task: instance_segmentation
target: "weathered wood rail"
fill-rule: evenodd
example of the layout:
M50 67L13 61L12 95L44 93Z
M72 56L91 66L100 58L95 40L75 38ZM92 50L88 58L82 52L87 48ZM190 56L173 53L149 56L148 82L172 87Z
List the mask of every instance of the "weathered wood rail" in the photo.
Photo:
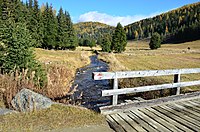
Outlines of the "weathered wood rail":
M179 95L180 93L180 88L183 87L196 85L200 85L200 80L195 81L183 82L179 81L181 80L181 75L183 74L200 73L200 68L193 68L191 69L182 69L164 70L154 70L136 71L131 71L113 72L94 72L93 75L93 79L96 80L110 79L114 79L113 89L109 90L103 90L102 92L102 96L113 96L112 101L112 105L117 105L118 101L118 95L123 94L133 93L150 91L155 90L159 90L171 88L176 88L176 95ZM130 78L141 77L160 76L167 76L170 75L174 75L174 78L173 83L159 85L147 86L140 87L128 88L118 89L118 79L123 78Z

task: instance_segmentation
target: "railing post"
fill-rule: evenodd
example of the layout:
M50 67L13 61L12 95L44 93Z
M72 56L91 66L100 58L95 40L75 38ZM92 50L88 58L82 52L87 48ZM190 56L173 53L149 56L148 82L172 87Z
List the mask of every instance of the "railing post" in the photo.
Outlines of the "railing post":
M174 77L174 83L179 83L180 81L180 74L175 74ZM175 88L177 89L173 89L177 91L173 93L177 93L175 94L178 95L180 94L180 87Z
M118 83L117 72L115 72L115 76L113 84L113 89L118 89ZM118 97L118 95L113 95L112 101L112 105L117 105Z

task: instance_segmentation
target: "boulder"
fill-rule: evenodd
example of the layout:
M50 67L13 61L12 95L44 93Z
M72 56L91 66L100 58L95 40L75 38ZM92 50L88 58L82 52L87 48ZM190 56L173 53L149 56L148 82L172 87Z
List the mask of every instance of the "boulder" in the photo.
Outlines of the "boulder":
M11 102L13 108L18 111L25 112L37 110L48 108L54 103L49 98L45 97L42 95L34 92L28 89L24 89L26 88L23 89L19 92L17 94Z

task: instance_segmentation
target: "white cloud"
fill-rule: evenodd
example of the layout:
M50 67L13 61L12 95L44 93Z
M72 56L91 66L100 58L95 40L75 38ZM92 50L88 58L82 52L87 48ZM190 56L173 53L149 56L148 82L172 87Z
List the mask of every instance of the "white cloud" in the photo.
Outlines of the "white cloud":
M147 15L142 15L126 16L115 16L109 15L105 13L100 13L97 11L90 11L92 12L88 12L79 16L78 22L86 22L90 21L95 22L99 22L114 26L116 26L119 21L123 26L124 26L140 20L151 17L155 16L159 14L161 14L161 12L158 12Z

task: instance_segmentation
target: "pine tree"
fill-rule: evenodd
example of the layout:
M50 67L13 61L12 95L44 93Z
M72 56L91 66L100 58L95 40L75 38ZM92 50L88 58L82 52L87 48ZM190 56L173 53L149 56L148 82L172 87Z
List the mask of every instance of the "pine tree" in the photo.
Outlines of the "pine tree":
M60 46L63 50L64 49L66 48L66 44L68 43L68 38L67 40L68 36L67 27L68 27L65 14L64 13L62 8L60 8L60 9L57 16L58 24L58 28L57 43L56 48L57 50Z
M44 13L44 35L42 47L47 49L51 49L55 47L53 46L56 46L57 28L57 20L53 13L53 8L51 5L50 8L47 2L46 7Z
M32 32L32 38L36 40L35 48L36 47L41 47L43 40L43 33L44 27L43 23L42 19L43 21L42 15L39 8L38 1L36 0L34 0L34 3L32 11L32 19L33 19L31 23L32 27L31 25L32 29L31 28Z
M152 35L151 40L149 44L151 50L152 48L152 50L155 49L156 49L161 47L161 40L160 35L156 32Z
M68 40L67 45L66 47L71 49L74 50L75 50L78 45L78 42L76 34L73 27L73 22L72 24L71 18L69 13L65 11L66 20L67 24L67 32L68 38L67 42Z
M35 71L36 73L36 75L34 79L40 82L38 85L42 86L45 85L46 79L46 75L44 71L42 69L40 65L41 64L38 64L34 58L33 50L31 47L33 46L34 42L28 29L27 29L25 24L19 23L17 23L7 26L7 28L0 31L4 34L0 36L0 40L6 45L5 51L5 55L3 56L3 60L2 65L4 72L8 72L16 70L21 71L24 69L29 69L29 71Z
M102 40L102 44L101 45L103 53L104 52L111 52L111 42L109 38L108 37L104 37Z
M122 53L120 52L125 51L125 48L127 44L127 40L125 31L120 23L118 23L112 38L112 42L111 49L118 53Z

